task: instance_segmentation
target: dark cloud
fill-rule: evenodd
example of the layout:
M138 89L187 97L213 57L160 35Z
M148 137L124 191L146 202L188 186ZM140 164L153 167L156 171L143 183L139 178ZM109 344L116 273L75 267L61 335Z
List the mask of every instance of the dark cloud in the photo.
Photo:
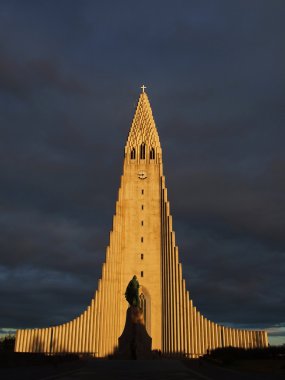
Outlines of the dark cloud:
M163 148L165 172L184 275L195 303L205 315L216 321L237 326L254 327L274 326L270 334L282 335L284 320L284 297L283 284L285 244L284 238L285 190L284 122L285 8L283 1L242 1L230 4L226 1L184 2L159 1L136 4L132 2L69 2L2 1L0 15L0 251L1 304L6 306L1 316L0 327L43 326L62 322L74 317L86 307L96 288L108 240L122 167L123 149L142 82L147 85Z
M89 95L91 92L86 85L72 77L68 77L62 72L59 69L54 61L48 61L47 59L33 60L29 62L23 62L16 60L14 60L4 55L1 60L0 65L0 91L9 93L13 95L24 99L30 96L32 92L41 91L46 88L50 88L56 91L62 91L66 94L67 93L82 95Z

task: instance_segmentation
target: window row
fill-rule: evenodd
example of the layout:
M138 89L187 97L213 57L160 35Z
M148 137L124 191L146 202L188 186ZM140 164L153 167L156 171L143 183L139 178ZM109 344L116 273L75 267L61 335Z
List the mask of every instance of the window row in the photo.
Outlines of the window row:
M140 147L140 159L145 159L146 157L146 146L143 142ZM153 148L151 148L149 154L151 160L154 159L155 159L155 149ZM136 149L134 148L132 148L131 153L131 159L135 159L136 157Z

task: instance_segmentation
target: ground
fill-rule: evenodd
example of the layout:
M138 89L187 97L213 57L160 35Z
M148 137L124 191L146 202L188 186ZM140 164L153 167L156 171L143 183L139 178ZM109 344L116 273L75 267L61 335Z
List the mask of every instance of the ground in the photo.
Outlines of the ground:
M284 372L279 372L279 374L253 372L249 370L244 371L240 371L230 368L221 367L204 360L187 361L183 360L167 360L163 359L143 361L115 360L87 360L79 360L71 362L62 362L39 366L27 366L12 368L0 368L0 380L21 380L25 379L34 380L89 380L93 379L100 380L144 380L172 379L205 380L263 380L284 379Z

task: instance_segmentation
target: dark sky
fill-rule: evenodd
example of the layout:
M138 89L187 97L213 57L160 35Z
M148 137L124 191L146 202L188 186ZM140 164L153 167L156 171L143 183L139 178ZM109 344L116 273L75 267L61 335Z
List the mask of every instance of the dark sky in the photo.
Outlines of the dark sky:
M0 327L42 327L67 321L81 313L92 297L100 276L116 201L123 161L123 150L142 83L146 84L163 149L164 167L176 234L185 278L195 304L207 318L228 325L271 329L274 342L285 342L285 240L284 231L285 199L285 131L285 4L283 0L263 1L132 1L20 1L2 0L0 7L0 297L1 306Z

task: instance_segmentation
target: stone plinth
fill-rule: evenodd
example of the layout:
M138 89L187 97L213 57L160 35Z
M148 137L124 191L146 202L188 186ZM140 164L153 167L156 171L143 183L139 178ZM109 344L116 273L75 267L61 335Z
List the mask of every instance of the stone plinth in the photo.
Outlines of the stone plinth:
M151 352L152 338L148 334L145 327L143 317L141 310L137 307L132 306L127 309L125 326L122 334L118 340L119 344L118 349L118 357L121 359L151 359Z

